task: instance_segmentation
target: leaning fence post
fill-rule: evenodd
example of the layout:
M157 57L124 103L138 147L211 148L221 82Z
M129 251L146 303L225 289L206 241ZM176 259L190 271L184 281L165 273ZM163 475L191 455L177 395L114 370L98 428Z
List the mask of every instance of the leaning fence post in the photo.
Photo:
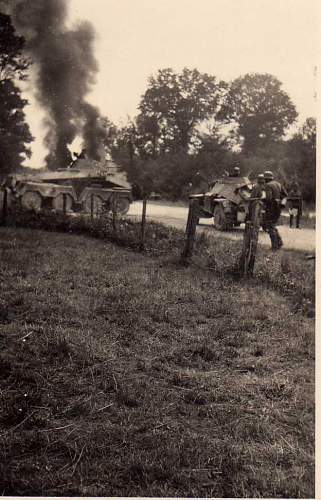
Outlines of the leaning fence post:
M6 226L7 222L8 201L8 192L6 187L4 188L3 189L3 202L2 209L1 224L2 226Z
M190 199L189 205L189 209L186 227L185 234L185 245L181 257L181 261L187 265L188 260L193 254L195 238L196 229L199 219L199 203L197 199Z
M253 275L255 260L256 256L259 232L260 227L261 211L262 206L260 200L253 200L250 204L249 211L250 209L250 221L246 221L243 240L243 244L241 256L240 261L240 272L242 273L243 277L247 277Z
M67 210L67 197L66 193L63 193L63 214L65 217Z
M145 238L146 220L146 215L147 199L148 198L144 197L143 202L142 216L141 223L141 236L140 247L140 251L143 251L145 248Z

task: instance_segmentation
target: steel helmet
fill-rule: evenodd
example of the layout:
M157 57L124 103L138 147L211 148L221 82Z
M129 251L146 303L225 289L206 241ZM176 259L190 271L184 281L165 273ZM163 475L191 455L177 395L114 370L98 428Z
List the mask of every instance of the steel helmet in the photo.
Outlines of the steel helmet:
M264 174L264 179L267 180L272 180L274 179L274 175L272 171L265 171Z
M257 182L259 183L263 183L265 180L264 174L260 173L261 174L258 174L257 178Z

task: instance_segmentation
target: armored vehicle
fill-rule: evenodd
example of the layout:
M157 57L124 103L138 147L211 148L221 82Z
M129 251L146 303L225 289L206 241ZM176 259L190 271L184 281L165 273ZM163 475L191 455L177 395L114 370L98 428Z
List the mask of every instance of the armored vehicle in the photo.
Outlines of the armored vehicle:
M200 217L209 218L213 217L214 221L214 227L220 231L229 230L247 220L249 207L249 202L251 195L252 184L247 177L224 177L211 183L209 191L202 194L191 195L190 198L195 198L199 200L201 211Z
M39 211L46 208L61 212L64 208L67 212L98 212L102 210L113 211L122 215L126 214L132 200L131 187L128 183L124 174L119 171L117 165L110 161L102 163L80 157L71 164L69 168L37 172L28 175L20 174L15 176L11 181L11 191L14 197L20 201L22 207Z

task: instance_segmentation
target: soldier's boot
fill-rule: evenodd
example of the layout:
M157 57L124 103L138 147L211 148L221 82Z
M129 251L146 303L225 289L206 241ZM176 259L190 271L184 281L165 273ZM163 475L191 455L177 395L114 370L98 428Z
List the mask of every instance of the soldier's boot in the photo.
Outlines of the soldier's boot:
M277 229L275 229L276 233L277 240L278 246L278 248L281 248L283 246L283 242L281 237Z
M296 223L296 228L299 229L300 227L300 218L301 217L297 216Z
M271 238L272 251L277 251L283 244L282 240L276 228L274 227L270 227L269 230L270 240Z
M290 215L290 228L292 228L293 224L293 215Z
M274 251L278 249L278 243L273 230L269 230L268 232L270 237L271 243L272 251Z

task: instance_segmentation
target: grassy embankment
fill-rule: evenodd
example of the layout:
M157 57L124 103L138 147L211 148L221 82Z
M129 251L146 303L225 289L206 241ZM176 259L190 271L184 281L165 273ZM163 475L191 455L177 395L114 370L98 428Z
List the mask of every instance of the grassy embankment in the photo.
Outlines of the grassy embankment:
M16 229L0 229L0 258L1 404L0 491L6 495L35 495L241 497L313 497L314 336L313 309L313 264L298 254L283 252L272 258L268 251L259 252L255 279L248 282L235 280L232 271L238 245L219 238L203 241L203 250L195 258L198 267L183 268L177 263L182 241L181 233L172 231L169 252L167 232L156 225L149 227L148 257L87 236Z

